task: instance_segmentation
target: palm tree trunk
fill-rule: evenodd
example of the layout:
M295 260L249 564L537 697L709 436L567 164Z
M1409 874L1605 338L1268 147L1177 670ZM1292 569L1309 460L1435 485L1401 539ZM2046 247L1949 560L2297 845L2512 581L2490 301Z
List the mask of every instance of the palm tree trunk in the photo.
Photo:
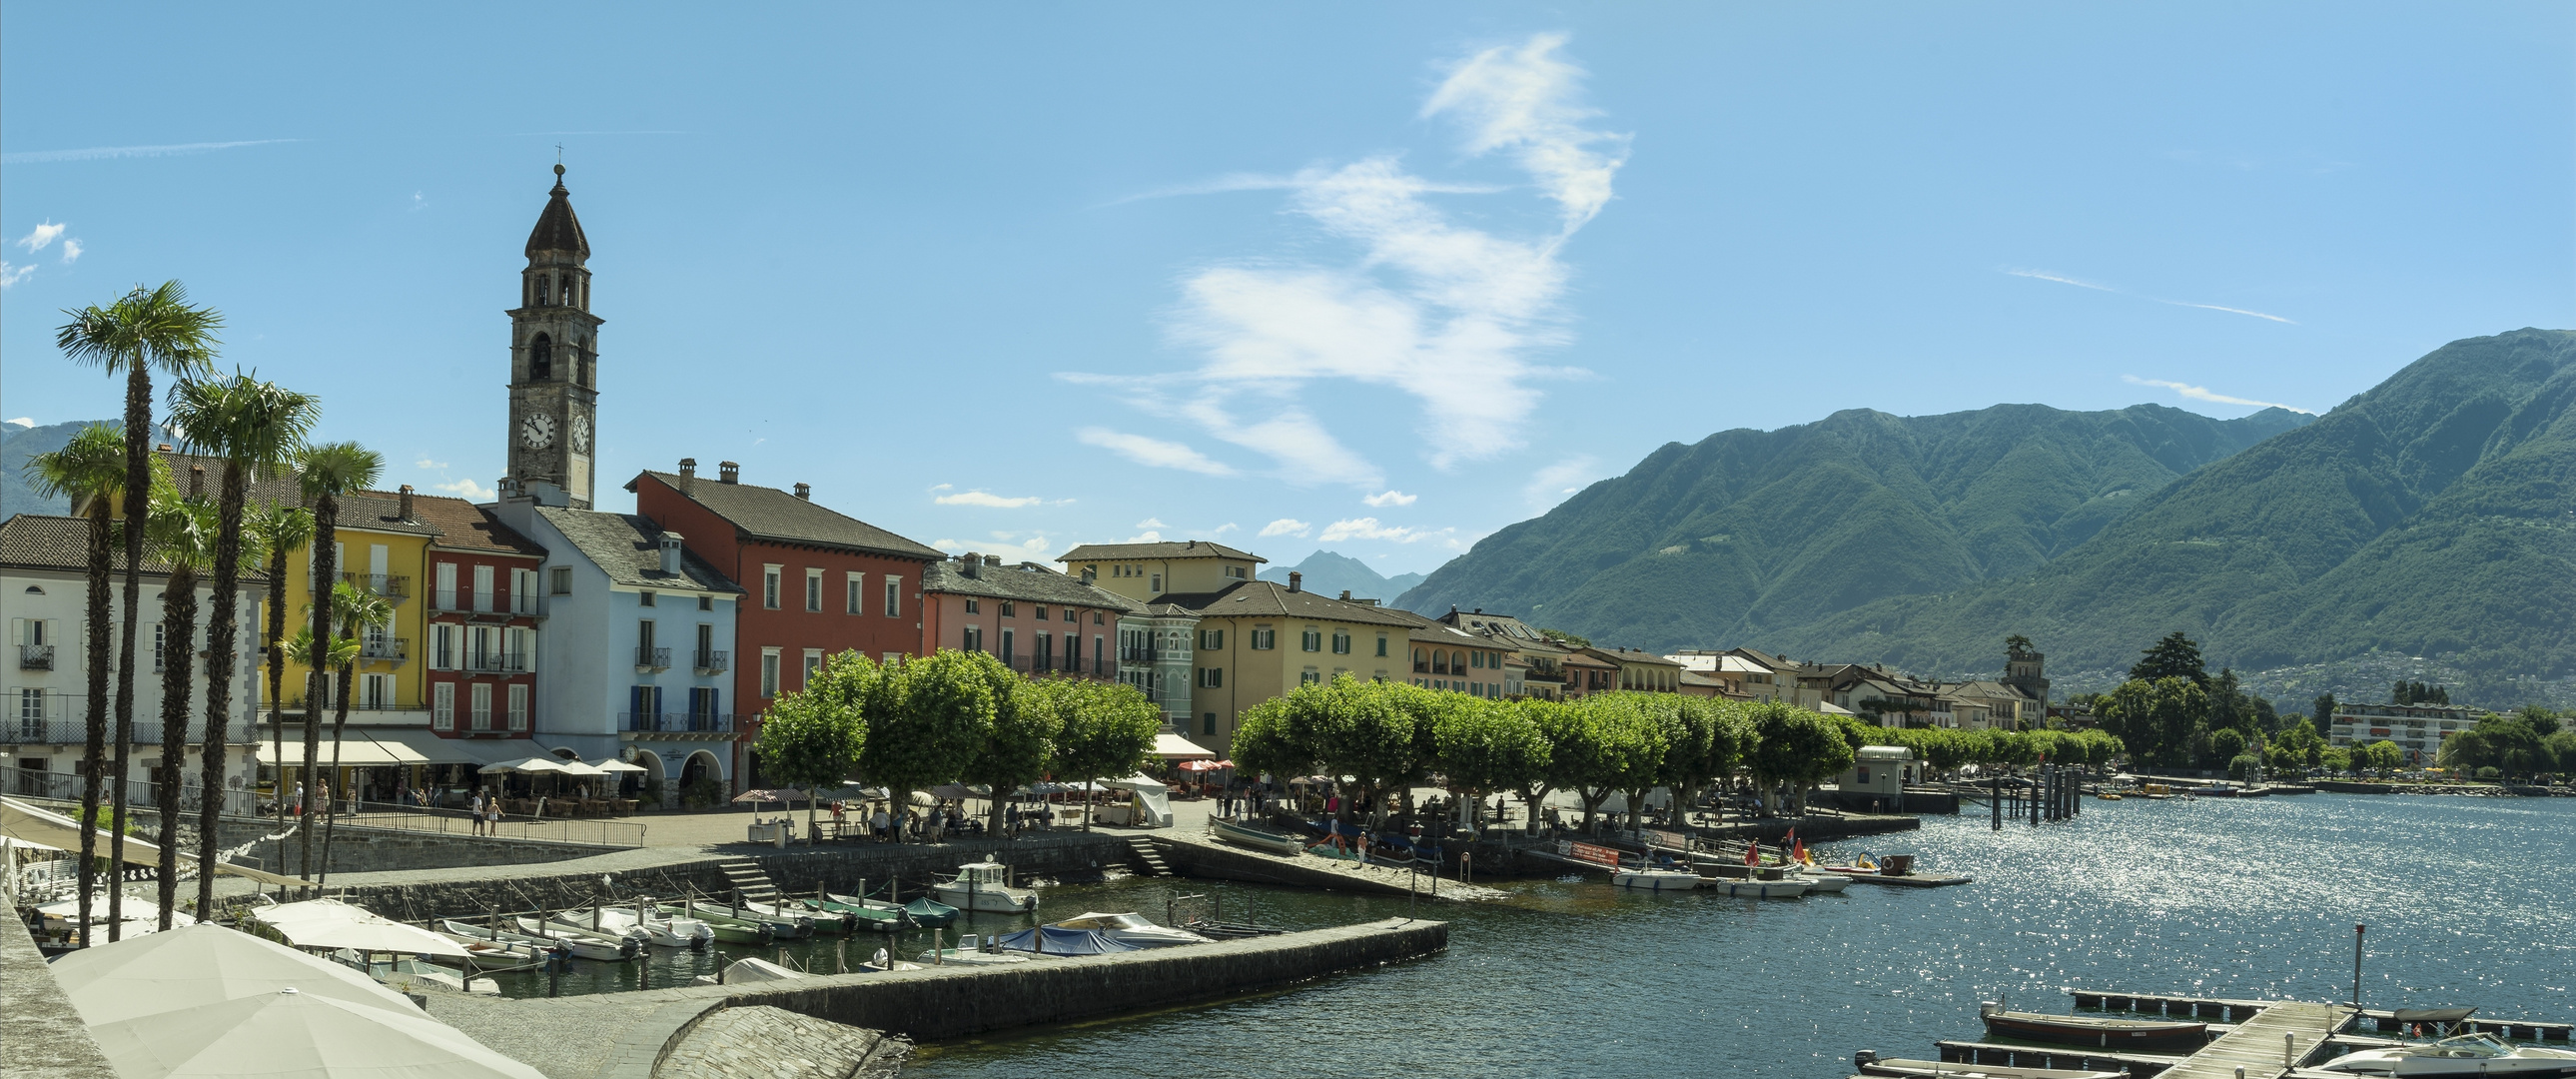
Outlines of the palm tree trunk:
M312 544L312 651L305 714L303 775L306 792L306 818L299 830L299 875L309 880L316 876L310 813L311 796L320 792L317 777L322 689L327 684L326 665L331 643L333 590L338 578L336 559L336 497L325 495L317 501L315 534Z
M339 688L335 698L335 714L332 736L334 746L330 774L336 781L340 773L341 753L341 741L350 709L350 689L354 681L355 662L341 666ZM321 867L316 883L327 882L333 836L336 829L336 813L326 818ZM355 800L353 795L352 800L354 810Z
M157 929L170 930L177 900L179 792L187 722L190 684L193 679L193 643L196 619L195 576L184 561L174 566L165 589L164 631L167 642L162 684L162 766L155 770L160 816Z
M282 691L284 674L285 576L287 568L287 553L282 547L271 552L269 563L269 585L265 644L268 698L272 736L273 801L279 825L284 825L287 812L282 751L283 712Z
M148 516L151 395L150 373L142 356L133 356L129 365L124 428L127 452L127 476L123 495L126 527L124 531L125 573L121 598L123 618L115 707L114 785L111 789L113 810L110 840L111 882L120 881L128 798L126 781L133 730L135 679L134 658L143 556L143 525ZM109 941L121 939L122 888L113 884L109 892Z
M241 538L247 478L239 462L226 462L219 504L219 524L214 571L214 589L208 623L208 666L205 728L201 745L201 804L199 813L197 915L202 920L212 917L213 889L229 738L228 724L234 678L238 677L237 608Z
M108 730L111 645L110 616L111 550L108 535L110 509L107 495L92 497L88 543L88 645L85 655L87 682L86 734L81 822L81 855L78 868L79 880L78 929L82 947L90 943L92 900L95 889L96 818L100 800L104 745Z

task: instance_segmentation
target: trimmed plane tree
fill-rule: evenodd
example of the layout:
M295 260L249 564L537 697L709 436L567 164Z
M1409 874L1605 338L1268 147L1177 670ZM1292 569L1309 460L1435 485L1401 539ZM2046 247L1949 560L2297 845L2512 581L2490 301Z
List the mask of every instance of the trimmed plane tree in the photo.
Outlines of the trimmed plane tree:
M996 710L992 688L974 653L943 649L928 656L906 660L887 668L876 692L865 709L868 726L860 770L870 781L887 788L894 818L900 822L913 792L956 779L984 743Z
M827 787L837 788L862 764L869 732L867 708L880 694L888 674L883 667L852 650L828 657L802 689L781 694L764 714L756 745L765 772L808 790L809 836L818 828L816 792Z
M1138 771L1151 752L1162 726L1163 714L1136 686L1084 679L1048 678L1028 686L1035 705L1023 701L1022 708L1037 707L1050 711L1057 726L1050 771L1059 780L1086 784L1104 777L1121 777ZM1084 815L1084 830L1091 828L1090 813ZM1238 755L1238 767L1250 767ZM997 800L1005 792L995 789Z
M985 787L988 792L989 834L1000 835L1004 824L1003 799L1020 787L1045 777L1064 724L1060 714L1030 680L1021 678L995 657L982 653L970 653L976 670L986 680L995 704L980 743L960 773L966 783ZM1073 681L1056 676L1046 681Z

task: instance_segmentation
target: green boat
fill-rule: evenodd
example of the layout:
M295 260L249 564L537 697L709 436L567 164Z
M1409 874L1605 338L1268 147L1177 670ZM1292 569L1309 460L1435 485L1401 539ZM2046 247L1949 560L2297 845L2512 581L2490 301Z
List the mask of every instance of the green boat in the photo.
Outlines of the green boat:
M741 919L714 912L705 907L662 904L659 909L664 915L694 918L708 925L718 941L759 946L771 946L776 938L769 924Z
M900 905L884 901L827 892L827 902L881 913L891 918L897 918L923 928L941 928L954 924L958 915L958 909L924 896Z
M807 898L798 901L805 907L823 915L836 917L846 928L841 931L864 930L889 934L904 927L904 917L897 911L880 910L873 907L850 904L834 898L820 899ZM825 918L817 916L818 929L822 926Z
M798 914L780 916L720 903L693 901L692 908L700 919L712 921L711 914L744 923L767 926L776 941L810 938L815 932L814 920L810 916Z

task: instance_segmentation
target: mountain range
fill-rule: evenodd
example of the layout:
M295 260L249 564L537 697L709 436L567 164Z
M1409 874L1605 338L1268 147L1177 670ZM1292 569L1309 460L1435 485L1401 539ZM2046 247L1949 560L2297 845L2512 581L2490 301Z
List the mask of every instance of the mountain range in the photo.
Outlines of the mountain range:
M1382 576L1358 559L1319 549L1295 566L1271 566L1256 575L1261 579L1287 584L1290 571L1301 573L1302 589L1329 596L1347 590L1354 598L1372 598L1390 602L1422 582L1424 574L1408 573L1389 578Z
M2576 670L2576 343L2576 332L2528 329L2447 344L2314 421L2276 408L2228 421L2152 405L2095 413L2014 404L1947 416L1899 417L1859 409L1779 431L1726 430L1691 446L1669 445L1539 517L1495 532L1398 601L1417 612L1482 605L1611 643L1655 647L1752 645L1815 658L1888 663L1931 674L1992 670L2006 634L2025 633L2050 654L2051 667L2111 678L2153 639L2178 628L2201 640L2212 663L2256 669L2391 653L2431 658L2474 675L2560 677Z

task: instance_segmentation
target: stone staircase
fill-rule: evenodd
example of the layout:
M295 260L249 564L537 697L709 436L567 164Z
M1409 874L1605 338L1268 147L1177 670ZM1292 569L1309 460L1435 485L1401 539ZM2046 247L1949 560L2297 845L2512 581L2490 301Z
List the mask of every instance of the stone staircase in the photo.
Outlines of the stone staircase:
M778 889L757 862L740 858L721 861L718 866L727 878L730 894L725 899L768 904L775 904L779 898Z
M1139 836L1129 838L1128 843L1131 854L1131 863L1139 875L1152 877L1171 876L1172 872L1164 861L1156 844L1149 838Z

